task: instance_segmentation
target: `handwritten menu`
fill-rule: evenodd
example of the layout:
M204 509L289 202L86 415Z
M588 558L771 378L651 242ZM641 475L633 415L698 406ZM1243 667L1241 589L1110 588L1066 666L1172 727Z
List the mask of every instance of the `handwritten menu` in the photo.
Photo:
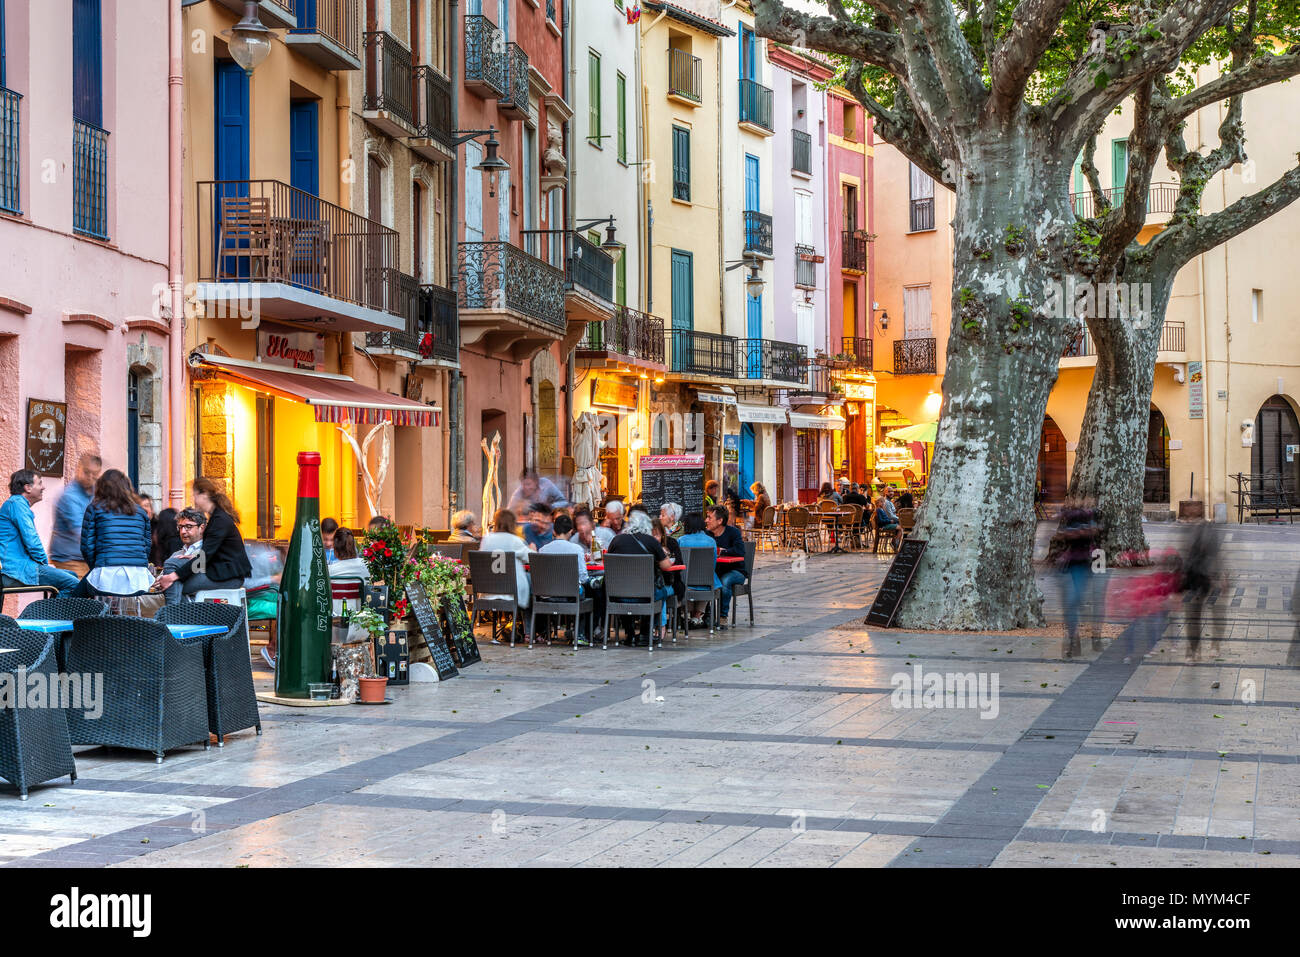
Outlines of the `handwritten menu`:
M412 611L415 615L427 647L431 655L440 680L458 676L459 672L442 630L437 612L419 584L414 582L407 585L406 595Z

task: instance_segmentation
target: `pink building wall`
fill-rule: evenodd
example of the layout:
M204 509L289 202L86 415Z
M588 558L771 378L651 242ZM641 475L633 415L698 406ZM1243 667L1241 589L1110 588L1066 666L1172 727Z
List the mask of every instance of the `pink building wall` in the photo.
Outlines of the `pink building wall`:
M868 162L863 153L840 144L836 139L844 136L844 104L851 102L832 91L828 94L828 120L830 135L827 146L827 175L826 184L830 234L828 244L829 299L828 321L831 354L841 351L842 337L851 334L844 329L845 302L844 281L856 278L858 328L853 334L859 337L871 337L874 332L869 283L865 277L845 276L842 271L842 232L845 228L842 195L842 176L850 176L857 180L859 185L857 211L859 228L871 230L868 201L870 186ZM858 104L852 102L857 145L868 136L864 112ZM868 261L872 251L868 246Z

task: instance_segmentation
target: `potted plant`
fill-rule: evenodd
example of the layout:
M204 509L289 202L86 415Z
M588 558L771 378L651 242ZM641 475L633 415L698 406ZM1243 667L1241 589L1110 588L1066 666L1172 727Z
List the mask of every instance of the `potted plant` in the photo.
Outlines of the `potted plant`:
M396 526L390 524L382 526L367 534L362 554L372 581L389 587L389 595L394 597L401 596L407 573L406 549L399 530Z
M375 665L374 644L384 636L386 626L382 616L370 609L362 609L353 616L352 623L365 630L372 643L372 650L368 657L369 661L367 673L359 676L359 699L361 703L376 704L384 701L388 679L386 675L375 674Z

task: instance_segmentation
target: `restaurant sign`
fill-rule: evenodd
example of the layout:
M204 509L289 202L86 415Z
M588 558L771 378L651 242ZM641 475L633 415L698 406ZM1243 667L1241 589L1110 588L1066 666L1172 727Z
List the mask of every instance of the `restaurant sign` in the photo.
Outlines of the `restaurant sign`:
M1204 417L1204 393L1205 387L1203 367L1203 363L1199 361L1188 362L1188 385L1189 419L1199 419Z
M324 371L324 334L305 332L263 323L258 330L258 357L261 362L296 369L315 371Z
M64 471L65 435L67 412L66 403L43 400L29 399L26 432L25 467L44 477L62 477Z

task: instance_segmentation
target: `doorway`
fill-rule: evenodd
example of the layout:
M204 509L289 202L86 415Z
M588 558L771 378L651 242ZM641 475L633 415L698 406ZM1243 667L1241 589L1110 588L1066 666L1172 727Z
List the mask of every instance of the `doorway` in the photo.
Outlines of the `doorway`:
M1273 395L1262 405L1257 415L1255 443L1252 447L1252 473L1264 476L1281 476L1282 491L1290 498L1296 494L1300 454L1300 423L1289 401L1281 395Z
M1065 436L1051 417L1047 416L1044 421L1041 433L1037 480L1041 489L1042 499L1049 502L1063 502L1066 496L1068 477Z
M755 434L753 425L749 423L743 423L741 427L739 461L739 491L741 498L749 498L749 488L755 480Z
M1145 466L1143 501L1149 504L1169 504L1170 496L1169 431L1163 415L1158 409L1153 407L1150 411L1148 431L1147 452Z

